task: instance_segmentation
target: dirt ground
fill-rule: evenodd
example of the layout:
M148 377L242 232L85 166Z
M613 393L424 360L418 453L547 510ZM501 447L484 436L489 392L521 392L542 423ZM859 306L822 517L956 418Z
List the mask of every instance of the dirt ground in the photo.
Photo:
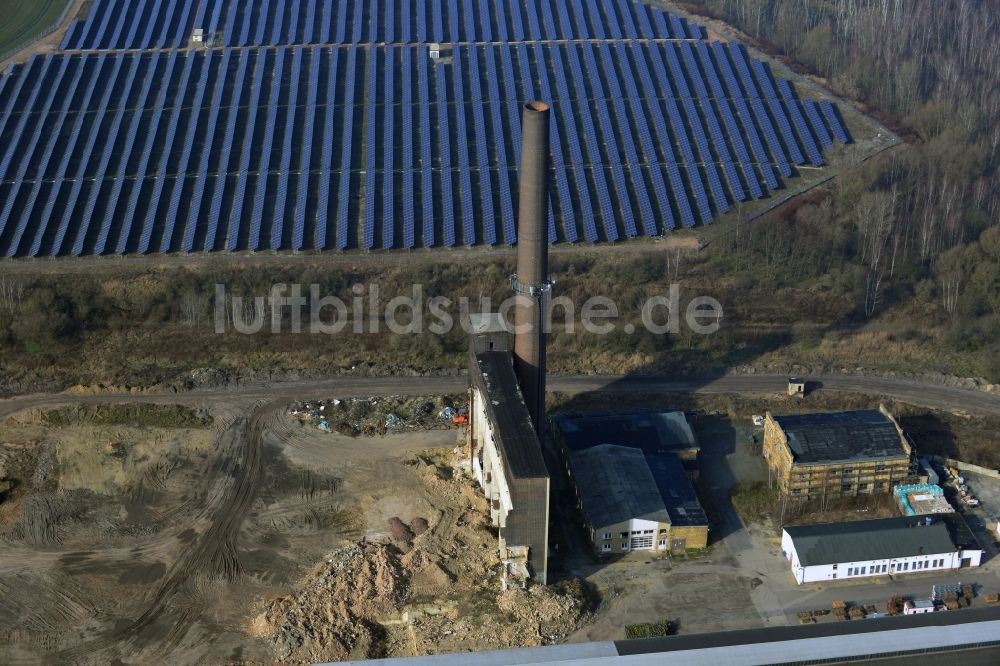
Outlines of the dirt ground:
M453 463L459 429L354 437L322 432L289 415L287 403L216 404L211 425L204 428L138 428L88 423L52 426L36 413L19 413L5 422L0 441L0 475L18 480L0 505L0 652L3 663L151 663L272 663L535 645L561 640L586 621L592 602L580 582L500 594L500 566L484 500Z

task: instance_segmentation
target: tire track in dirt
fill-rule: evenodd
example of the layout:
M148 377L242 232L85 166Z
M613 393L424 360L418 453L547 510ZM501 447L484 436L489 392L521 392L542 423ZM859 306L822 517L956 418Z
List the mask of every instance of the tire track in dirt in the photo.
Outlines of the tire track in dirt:
M168 647L179 643L196 620L196 615L189 605L179 611L166 631L157 631L155 626L171 609L171 602L193 577L222 577L231 582L242 574L237 548L237 540L240 528L255 498L260 481L262 442L266 426L274 411L283 409L283 403L270 403L254 409L246 419L236 419L220 437L220 447L223 451L212 472L226 479L216 502L209 498L209 504L196 522L208 523L171 567L141 614L129 625L67 650L57 656L60 661L103 661L103 653L113 651L123 654L136 653L157 644ZM232 439L229 453L224 450L226 438Z

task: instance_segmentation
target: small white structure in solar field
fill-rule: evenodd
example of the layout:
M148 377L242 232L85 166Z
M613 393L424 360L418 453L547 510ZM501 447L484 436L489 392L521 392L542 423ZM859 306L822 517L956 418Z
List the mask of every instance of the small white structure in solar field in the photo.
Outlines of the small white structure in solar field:
M441 54L441 48L439 43L430 43L429 46L429 57L435 59L439 58Z
M194 43L202 43L204 40L204 30L201 28L195 28L192 33L191 40Z

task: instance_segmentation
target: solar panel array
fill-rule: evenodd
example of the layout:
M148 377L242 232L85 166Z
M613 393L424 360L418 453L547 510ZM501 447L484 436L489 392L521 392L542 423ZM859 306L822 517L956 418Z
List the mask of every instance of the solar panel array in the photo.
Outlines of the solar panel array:
M455 43L583 40L596 39L703 39L703 28L673 15L668 22L661 10L630 0L400 0L168 0L95 0L85 18L72 21L61 46L68 50L169 48L186 46L195 28L202 29L206 40L220 47L316 44L358 44Z
M738 201L764 198L800 165L822 166L822 150L850 138L834 105L799 99L791 84L748 56L739 44L708 43L698 26L631 0L534 2L477 0L304 0L237 3L226 0L97 1L66 35L63 54L38 55L0 77L0 252L10 257L171 252L348 248L382 249L514 243L522 101L537 98L554 103L549 240L597 242L663 234L680 225L707 224ZM185 48L192 28L201 25L214 45ZM424 42L451 40L435 59Z

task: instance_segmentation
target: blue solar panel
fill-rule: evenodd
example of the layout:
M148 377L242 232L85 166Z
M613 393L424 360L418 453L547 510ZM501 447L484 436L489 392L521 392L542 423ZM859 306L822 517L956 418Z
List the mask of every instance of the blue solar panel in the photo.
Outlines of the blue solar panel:
M833 143L833 139L826 127L815 102L811 100L804 100L802 104L811 127L816 134L820 141L822 148L825 149Z
M116 209L123 187L126 182L127 167L134 148L146 103L151 87L148 83L156 67L159 54L154 52L144 67L144 80L139 87L139 97L131 114L125 141L119 161L117 175L112 182L112 190L105 209L105 215L94 249L94 254L103 254L105 249L111 226L116 216Z
M67 50L76 48L77 40L77 34L81 26L81 22L76 19L72 19L69 24L63 38L60 43L60 49Z
M503 105L498 84L499 77L495 59L497 50L493 47L488 47L484 50L487 66L487 79L490 103L490 112L492 124L492 142L496 149L497 176L504 241L508 244L514 244L516 237L512 225L514 210L505 147L508 138L504 136L503 119ZM487 243L496 244L496 232L495 223L486 228ZM480 186L485 198L489 197L490 189L486 183L481 182ZM503 48L508 54L508 68L509 66L509 49ZM492 232L492 243L488 238ZM489 164L487 160L486 167L488 171Z
M402 115L402 175L403 185L402 212L403 246L408 249L415 247L415 215L414 206L415 200L413 138L413 128L412 115L413 111L412 96L412 49L402 49L402 68L403 78L401 111Z
M519 144L521 139L516 89L517 82L515 78L510 47L491 48L491 60L500 52L502 77L498 85L493 76L489 81L493 110L495 142L497 147L497 163L500 188L501 214L504 242L512 246L516 241L516 215L514 210L513 195L510 185L510 167L505 146L510 144L515 151L515 163L520 160ZM502 119L500 115L501 96L499 92L501 89L515 92L507 96L506 105L507 120L511 130L511 135L506 141L502 140L503 134Z
M604 40L606 36L603 20L598 5L598 0L586 0L586 7L585 12L589 19L589 23L593 32L593 38Z
M57 197L64 183L64 179L71 160L76 154L76 146L81 136L81 130L88 115L81 113L77 113L67 143L63 148L62 157L53 177L53 184L49 191L43 211L39 219L39 226L34 235L28 255L33 257L38 255L44 237L48 229ZM96 84L101 81L102 72L109 59L107 54L102 53L98 58L92 75L86 88L82 102L82 108L90 108L90 101L99 88ZM26 222L29 212L26 208L22 214L22 222ZM56 134L52 138L58 138Z
M658 157L655 151L655 144L646 121L646 112L642 107L641 100L631 67L629 65L628 53L623 43L618 43L616 47L616 52L622 68L626 97L621 96L616 83L612 88L612 94L619 102L623 99L629 99L632 122L638 133L639 145L644 153L643 160L637 156L633 162L633 180L637 181L641 179L643 162L651 181L664 226L668 229L673 229L675 225L663 176L658 163ZM642 221L648 235L652 236L657 234L657 226L652 215L648 219L644 216ZM610 51L606 44L601 44L602 59L610 69ZM615 80L609 71L608 81Z
M106 185L105 180L113 154L113 149L126 112L126 106L123 99L120 105L113 115L109 126L100 139L105 141L104 148L97 162L97 167L83 211L77 217L78 223L75 239L70 252L76 257L83 253L85 239L93 219L99 194ZM140 68L141 58L133 55L123 89L129 92L132 88L132 84ZM126 155L119 159L128 159ZM110 224L110 218L106 221Z
M612 177L614 181L618 197L617 217L621 218L627 236L632 237L638 235L629 193L630 189L626 181L617 139L615 135L615 125L611 119L606 101L606 97L601 82L601 77L591 45L580 46L583 52L588 74L593 85L602 134L610 156Z
M293 53L292 66L288 98L286 102L285 123L282 139L283 144L279 166L278 180L272 217L270 249L277 250L288 245L283 244L284 222L286 216L287 200L290 178L292 156L294 150L292 142L295 130L295 124L299 99L299 91L302 72L302 61L303 49L295 49Z
M434 223L433 158L431 132L430 107L431 100L429 80L428 76L429 56L426 50L422 49L418 53L418 89L420 124L421 166L421 192L422 214L421 224L422 236L422 243L424 247L431 247L435 244Z
M672 149L672 140L660 104L654 98L648 102L659 145L664 154L665 167L674 197L674 201L679 210L681 223L687 227L694 226L695 222L694 216L677 162ZM630 48L633 63L638 74L643 89L650 91L655 89L642 48L637 45Z
M255 67L255 74L249 101L246 126L244 131L242 147L238 169L236 176L236 187L233 198L229 219L228 231L226 235L226 249L233 252L237 247L239 233L241 228L249 176L249 172L256 126L263 86L263 80L266 74L265 70L267 51L262 49L257 52Z
M836 110L830 101L826 100L822 100L819 104L821 110L829 125L834 137L839 141L846 144L850 142L850 138L838 115Z
M50 249L50 255L55 256L62 253L62 246L75 210L81 189L84 183L84 176L98 138L102 135L101 130L102 122L108 106L113 89L125 61L125 54L118 54L114 61L114 69L104 83L104 93L94 117L84 149L79 154L80 159L78 168L68 199L64 202L62 219L56 231L54 240Z
M650 19L651 8L646 4L639 2L630 2L628 4L638 25L642 37L649 39L653 39L658 37Z
M20 217L14 234L7 251L7 256L14 256L18 251L42 187L49 163L57 146L60 142L60 134L86 69L87 56L83 56L78 61L69 88L62 97L63 101L56 119L48 134L48 138L38 167L31 191L26 202L20 209ZM7 220L13 211L7 208L12 208L16 197L16 191L9 196L8 202L0 219ZM29 255L36 256L37 249ZM21 173L19 180L26 174ZM92 83L89 76L87 82ZM41 123L37 129L41 131ZM42 220L43 228L46 220Z
M187 217L181 248L183 252L191 252L194 247L195 234L197 229L198 223L201 218L200 213L208 179L208 168L211 151L207 149L201 151L201 156L190 202ZM205 137L215 137L232 51L228 48L223 51L223 56L216 82L205 132ZM127 234L121 234L119 242L119 253L124 252L124 244ZM245 66L246 58L246 52L242 53L242 61Z
M385 68L383 110L384 108L383 133L383 195L382 218L382 249L390 249L395 245L394 231L395 218L394 199L394 158L395 154L394 139L394 71L398 66L395 61L395 54L386 56L392 59Z
M713 60L707 46L701 42L697 46L697 52L711 89L711 93L714 98L725 125L728 137L739 161L752 197L758 199L764 197L750 156L734 116ZM743 200L743 196L737 194L743 190L732 184L737 181L731 177L731 189L736 200ZM702 100L703 106L711 107L711 102L707 98Z
M671 72L680 89L680 94L688 125L691 129L713 200L717 211L725 213L730 207L723 188L702 122L701 116L692 99L690 90L685 79L685 73L677 54L677 47L673 44L660 45L665 51ZM705 87L696 68L688 73L696 83L696 90L703 91ZM689 173L697 170L694 162L689 162ZM702 221L709 223L711 219Z
M158 211L160 198L167 180L167 170L170 157L173 153L177 127L181 116L184 111L184 99L187 93L192 66L195 59L194 54L185 55L185 61L180 84L177 88L164 139L161 144L164 148L162 153L153 185L152 194L147 205L145 223L138 244L138 251L143 254L147 252L155 229L154 225Z
M529 38L532 40L541 40L543 37L541 30L537 4L533 2L527 2L525 5L527 12L527 18L529 34Z
M337 245L339 249L346 249L349 245L348 231L349 227L349 197L351 178L353 129L356 72L357 66L357 48L353 47L349 50L347 65L347 84L345 91L344 113L345 117L343 127L341 166L338 197L337 236ZM335 81L331 80L331 89Z
M439 43L444 40L443 15L441 2L443 0L433 0L432 5L433 37L434 41Z
M744 130L743 134L748 140L757 160L757 165L768 187L772 189L777 189L779 184L770 164L770 158L764 149L756 130L752 116L729 64L724 46L717 42L712 44L716 59L731 99L741 119ZM734 136L740 136L739 131Z
M447 88L443 72L436 72L435 89L436 87L438 118L438 140L440 144L441 168L441 212L443 243L448 247L456 245L456 221L454 217L452 178L451 148L450 141L452 134L449 121Z
M290 14L287 27L285 31L284 43L293 44L298 41L298 28L299 18L301 11L301 0L291 0ZM280 18L278 23L275 28L275 32L278 36L277 39L281 39L280 34ZM281 8L278 8L277 13L282 15ZM312 4L311 0L306 0L307 4Z
M205 94L207 90L213 52L210 50L205 52L201 67L200 78L191 108L192 115L189 119L185 137L182 142L182 153L177 169L177 174L187 174L203 102ZM160 247L160 252L168 252L173 242L173 231L179 214L181 198L184 188L184 179L179 177L176 181L169 200L163 234L161 238Z
M796 164L803 164L805 160L788 119L780 102L776 91L771 81L770 75L763 63L755 60L752 63L753 70L762 89L770 111L775 120L791 159Z
M32 208L44 174L44 170L52 151L52 140L58 135L72 97L80 80L83 70L80 60L65 58L61 60L55 83L50 86L48 95L41 111L37 116L33 130L26 146L19 153L20 158L13 176L15 180L11 185L0 218L0 233L12 219L13 208L21 187L25 184L24 180L33 156L42 137L44 127L58 95L62 102L54 125L47 133L49 137L39 170L27 203L20 208L26 215L15 228L6 252L8 257L16 253L27 222L27 214ZM59 89L66 78L70 78L69 89L64 92Z
M813 166L821 166L825 163L816 144L805 120L797 104L791 84L785 79L779 79L778 87L784 100L785 106L788 110L800 140Z
M267 191L274 140L277 123L277 114L282 105L280 97L284 72L285 48L279 46L275 53L275 57L268 101L264 138L258 165L251 217L251 224L247 248L251 250L259 249L265 201Z
M183 4L178 15L178 19L174 23L174 33L172 45L181 46L185 44L188 38L187 31L190 22L191 14L195 0L183 0ZM199 0L198 5L204 5L204 2ZM202 27L199 22L198 27Z
M733 163L733 159L726 142L724 133L713 108L709 91L698 65L693 49L689 43L683 42L680 47L686 70L694 85L715 151L722 163L722 167L730 187L730 192L736 202L745 199L745 193ZM716 78L715 84L722 86Z
M167 0L167 3L164 18L160 21L161 25L160 31L155 44L156 48L162 48L175 45L169 43L171 23L170 18L174 13L177 4L177 0Z
M301 42L305 44L313 43L316 19L316 12L318 0L306 0L307 3L305 20L302 29L302 35Z
M563 122L561 127L556 127L557 123L552 123L553 143L557 135L566 134L570 155L569 163L574 165L576 199L580 204L580 212L583 226L584 238L592 243L599 239L589 187L583 168L583 155L575 125L575 119L565 74L560 61L555 68L559 93L557 107ZM555 99L550 91L541 45L535 43L534 50L536 61L540 63L539 72L542 100ZM567 200L560 194L560 205L563 212L564 226L569 226L565 223L567 210L573 211L572 205L567 206ZM568 172L559 174L559 164L565 164L565 160L558 160L557 165L557 182L569 182ZM560 189L560 193L571 189L567 186Z
M621 15L621 24L623 28L625 38L630 39L638 39L640 36L633 18L631 10L632 0L619 0L612 3Z
M712 215L711 206L697 167L698 162L684 125L683 117L676 102L677 97L670 84L662 58L662 52L652 48L649 53L656 76L661 85L665 97L664 102L673 132L684 163L689 166L687 171L689 184L693 192L696 205L703 223L710 223ZM681 76L677 83L686 89L686 84ZM679 170L671 176L671 180L680 174ZM672 48L667 51L672 55Z
M402 4L400 12L400 34L399 41L403 43L407 43L411 42L411 19L412 15L411 0L402 0ZM417 0L418 5L423 7L424 3L422 0Z
M417 28L416 41L419 43L424 43L428 41L428 31L427 8L428 4L426 1L418 0L416 3L416 24Z
M309 79L304 117L304 125L298 171L297 189L293 214L292 249L299 250L303 248L305 231L307 200L309 188L313 141L317 103L320 82L321 52L320 47L313 47L310 54L309 71ZM326 210L329 202L328 198L320 200L320 205ZM329 136L329 129L322 135ZM327 98L328 103L333 99Z
M490 172L490 161L486 127L482 103L480 74L477 53L478 49L470 49L468 54L471 85L472 103L478 172L480 177L479 189L481 204L480 208L484 242L490 245L495 245L497 240L493 201L493 190ZM488 58L490 64L487 78L495 81L497 75L492 58ZM494 117L499 108L493 108Z
M366 249L373 249L375 242L374 238L375 233L377 173L376 175L377 159L376 145L378 124L376 120L376 113L368 113L365 150L366 157L365 176L365 194L363 240L362 246ZM369 64L368 91L372 94L377 96L378 50L369 50L369 56L372 60Z

